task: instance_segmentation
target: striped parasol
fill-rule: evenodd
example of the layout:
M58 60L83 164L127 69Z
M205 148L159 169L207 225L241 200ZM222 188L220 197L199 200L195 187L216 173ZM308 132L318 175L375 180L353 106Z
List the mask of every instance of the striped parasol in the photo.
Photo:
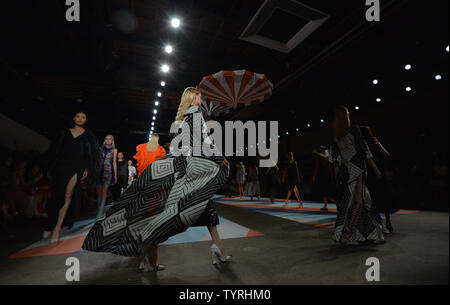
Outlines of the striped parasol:
M249 106L253 104L257 104L267 99L271 96L273 88L273 84L269 81L265 75L252 72L245 70L238 70L236 71L221 71L215 74L204 77L198 86L199 89L206 103L211 103L225 107L230 107L234 109L245 106Z

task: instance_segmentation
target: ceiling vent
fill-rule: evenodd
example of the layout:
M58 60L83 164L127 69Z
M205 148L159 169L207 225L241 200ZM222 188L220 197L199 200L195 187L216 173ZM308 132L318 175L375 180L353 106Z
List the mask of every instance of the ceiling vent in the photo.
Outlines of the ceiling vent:
M241 35L240 39L282 52L289 53L324 23L329 17L329 15L296 1L290 0L266 0L257 12Z

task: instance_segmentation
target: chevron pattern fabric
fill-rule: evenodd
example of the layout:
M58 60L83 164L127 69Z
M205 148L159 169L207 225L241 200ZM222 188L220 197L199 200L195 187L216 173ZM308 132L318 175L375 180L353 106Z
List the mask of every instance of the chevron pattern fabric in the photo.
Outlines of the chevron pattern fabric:
M344 186L337 207L338 212L335 225L335 229L332 237L334 241L338 242L343 234L344 228L348 227L349 223L356 222L356 225L347 243L355 245L368 240L379 242L384 240L381 218L376 207L372 202L369 190L367 186L367 167L366 162L373 157L360 131L358 126L355 125L350 128L350 133L340 139L334 139L330 148L330 162L339 162L339 175L338 179ZM360 214L355 212L356 207L355 198L356 187L360 176L362 180L362 197L364 205Z
M168 154L150 165L122 195L115 205L107 211L104 218L97 221L85 239L82 248L89 251L98 252L108 252L123 256L140 256L142 247L146 245L156 245L165 241L170 237L185 231L189 227L195 224L214 194L227 180L230 168L221 166L223 156L175 156ZM199 108L191 107L183 120L193 127L193 113L201 113ZM202 141L208 137L202 135Z

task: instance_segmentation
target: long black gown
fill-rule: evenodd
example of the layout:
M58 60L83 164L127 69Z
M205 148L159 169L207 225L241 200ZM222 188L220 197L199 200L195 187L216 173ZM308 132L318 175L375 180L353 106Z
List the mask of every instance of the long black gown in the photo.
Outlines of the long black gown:
M98 170L101 156L98 148L98 144L94 135L87 131L75 138L73 136L69 129L65 129L60 132L57 140L53 142L51 147L46 156L46 161L44 165L44 171L50 173L51 177L51 193L49 202L47 208L48 219L45 227L45 231L52 231L56 225L59 212L65 202L65 193L67 185L72 177L77 174L77 182L73 192L71 203L67 212L63 225L72 226L79 216L80 212L80 181L83 175L84 170L88 170L88 175L92 177L97 177Z

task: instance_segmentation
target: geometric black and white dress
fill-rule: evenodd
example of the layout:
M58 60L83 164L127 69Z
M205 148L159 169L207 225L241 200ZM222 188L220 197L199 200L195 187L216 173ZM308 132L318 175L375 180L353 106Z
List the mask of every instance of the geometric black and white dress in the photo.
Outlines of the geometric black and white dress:
M340 188L340 198L338 198L337 215L334 232L332 237L334 241L339 242L345 226L352 221L356 221L356 225L348 241L348 245L354 245L368 240L378 242L384 241L381 218L376 207L373 203L367 185L367 161L373 158L372 154L367 145L358 126L351 126L349 134L340 139L334 139L331 145L329 159L331 163L338 162L339 166L338 177L338 188ZM354 195L358 179L362 175L362 190L363 208L357 219L352 219L354 216L353 209L355 204Z
M206 126L200 108L192 105L187 111L181 125L189 128L181 128L177 135L188 143L180 148L185 151L184 155L169 154L151 164L122 195L112 208L107 211L104 217L98 220L88 234L83 244L82 248L88 251L99 252L108 252L123 256L141 256L143 245L157 245L165 241L170 237L185 231L189 227L195 224L204 211L215 192L226 182L229 174L229 167L221 166L224 156L212 156L205 154L201 148L199 153L194 153L199 144L207 143L211 148L216 149L206 131ZM199 125L202 132L195 132Z

